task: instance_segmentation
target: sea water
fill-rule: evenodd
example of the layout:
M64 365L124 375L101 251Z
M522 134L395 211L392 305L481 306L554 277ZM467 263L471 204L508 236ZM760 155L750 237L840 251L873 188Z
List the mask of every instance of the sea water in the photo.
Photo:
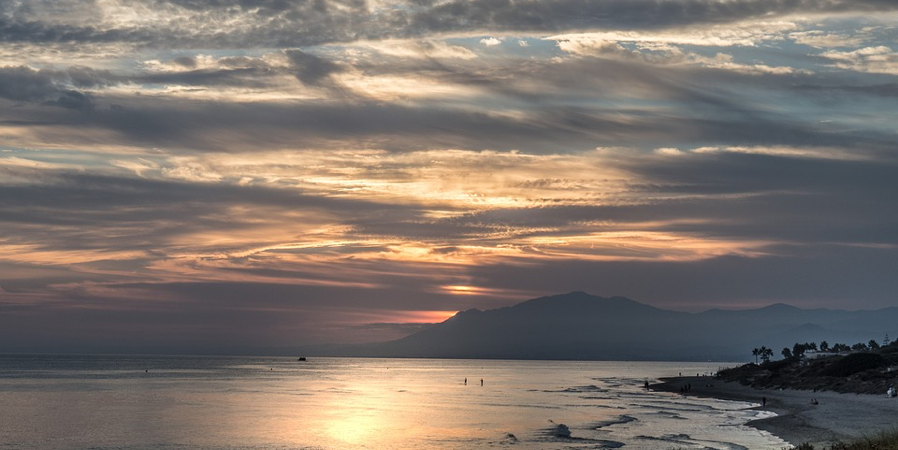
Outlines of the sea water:
M301 362L297 358L247 357L54 356L0 355L0 449L428 449L604 449L780 449L788 445L777 437L744 425L766 413L750 409L753 404L688 397L644 390L644 383L665 376L705 374L716 372L722 363L618 362L314 358Z

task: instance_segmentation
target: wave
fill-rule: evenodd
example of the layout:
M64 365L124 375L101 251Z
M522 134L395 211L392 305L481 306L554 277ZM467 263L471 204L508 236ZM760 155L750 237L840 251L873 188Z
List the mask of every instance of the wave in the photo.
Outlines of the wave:
M608 420L597 422L590 427L594 429L599 429L615 425L631 423L639 420L629 415L621 415L616 418Z

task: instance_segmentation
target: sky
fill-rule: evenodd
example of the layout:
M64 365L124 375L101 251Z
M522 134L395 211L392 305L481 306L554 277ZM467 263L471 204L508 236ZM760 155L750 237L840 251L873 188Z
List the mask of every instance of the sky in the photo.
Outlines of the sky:
M374 342L402 337L463 310L499 308L535 297L580 290L602 296L619 295L666 309L753 308L780 302L806 308L877 309L897 304L898 274L898 3L888 0L8 0L0 2L0 351L247 352L314 344Z

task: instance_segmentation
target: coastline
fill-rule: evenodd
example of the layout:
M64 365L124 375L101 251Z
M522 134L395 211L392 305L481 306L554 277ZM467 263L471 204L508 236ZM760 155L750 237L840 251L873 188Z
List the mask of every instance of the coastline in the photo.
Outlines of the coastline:
M759 389L733 382L727 382L711 377L662 377L661 382L649 386L652 391L680 393L680 389L687 384L691 384L691 390L683 395L754 403L753 409L775 412L775 417L751 421L746 424L757 429L769 432L794 445L807 442L817 446L828 445L837 441L849 441L898 429L895 419L898 415L898 399L889 398L885 395L855 394L843 394L827 391L809 391L786 389ZM816 399L819 404L811 405L811 399ZM766 396L766 406L760 405Z

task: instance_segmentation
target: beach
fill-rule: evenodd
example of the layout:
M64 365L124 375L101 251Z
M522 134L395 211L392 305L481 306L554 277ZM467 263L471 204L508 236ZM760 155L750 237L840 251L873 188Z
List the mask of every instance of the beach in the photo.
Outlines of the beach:
M714 377L685 377L662 378L660 383L649 386L651 390L678 393L685 385L691 385L685 396L710 397L725 400L745 401L758 404L753 408L777 413L775 417L751 421L747 425L773 434L795 445L807 442L817 446L829 444L836 441L848 441L867 436L874 436L883 431L892 431L898 429L898 399L880 395L857 394L800 390L758 389L735 382L724 382ZM818 404L811 404L815 398ZM766 405L761 404L766 397Z

